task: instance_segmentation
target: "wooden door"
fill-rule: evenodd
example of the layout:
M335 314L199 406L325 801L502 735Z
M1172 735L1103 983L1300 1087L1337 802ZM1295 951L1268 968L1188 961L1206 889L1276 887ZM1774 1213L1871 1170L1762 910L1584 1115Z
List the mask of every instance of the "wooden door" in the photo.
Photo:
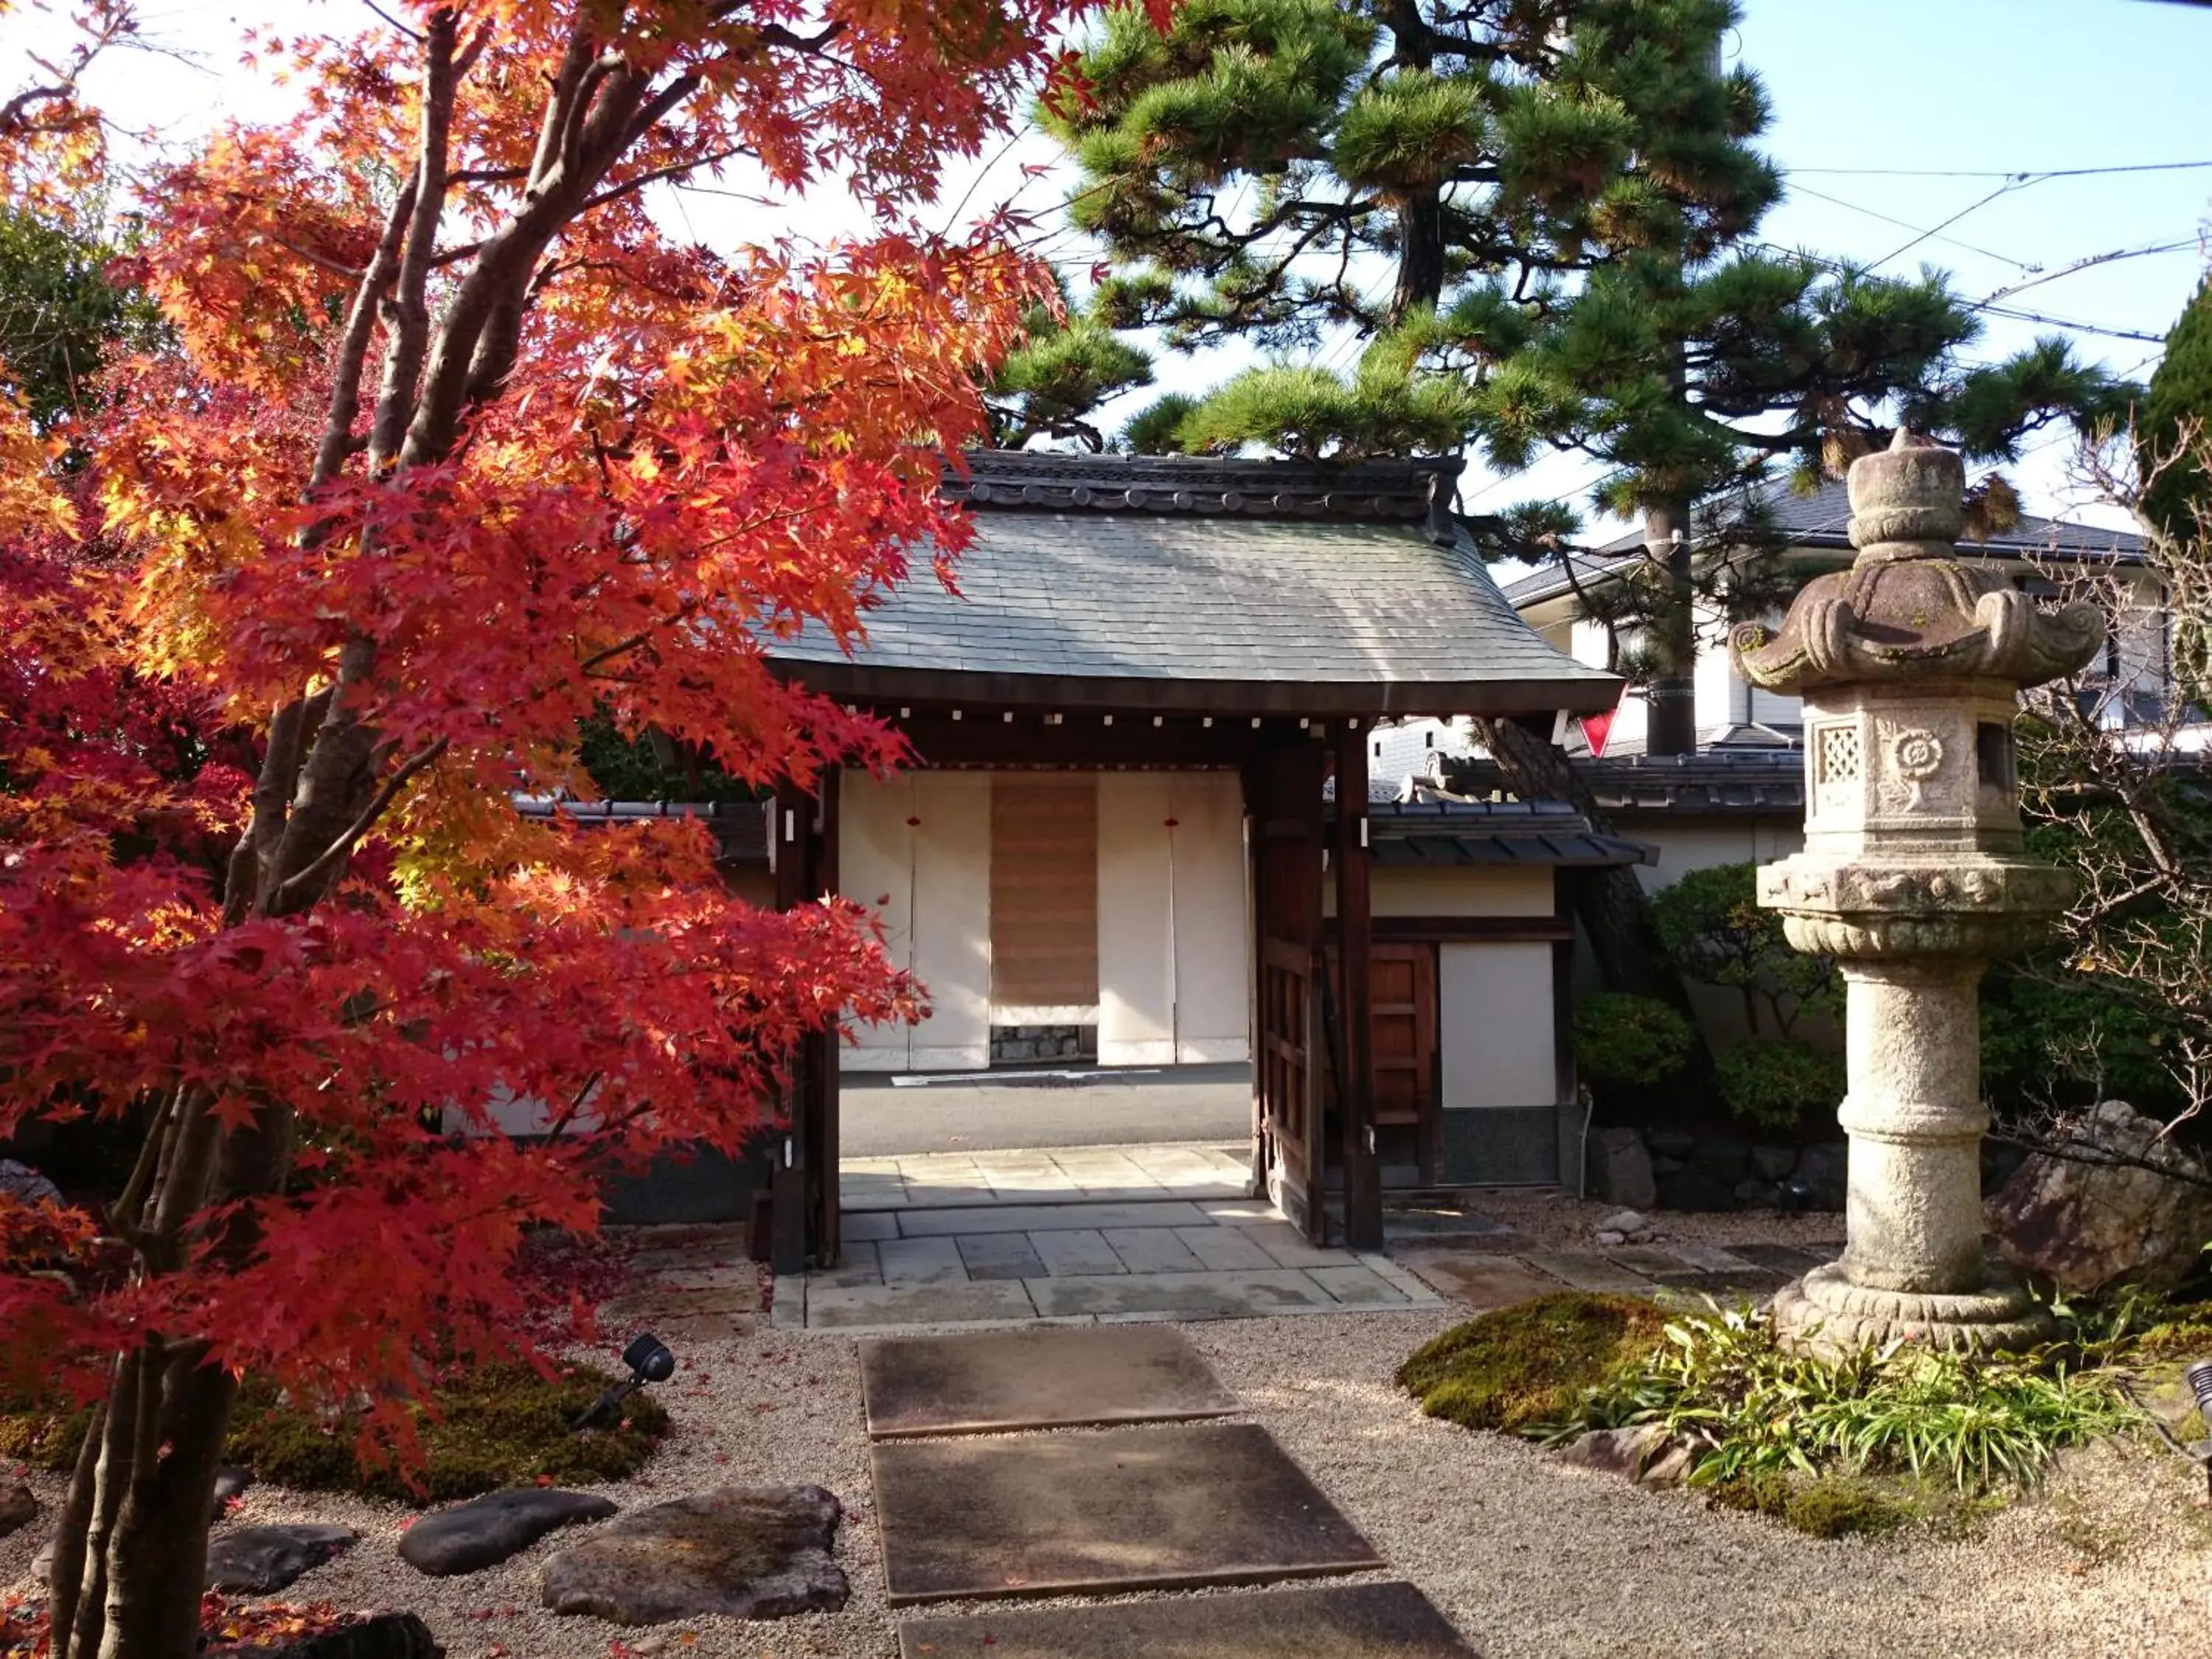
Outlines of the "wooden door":
M1378 1125L1422 1125L1434 1108L1437 1011L1436 956L1432 945L1383 945L1371 948L1372 1046L1376 1115Z
M1322 792L1324 752L1317 743L1294 741L1263 749L1245 771L1245 790L1251 837L1255 921L1255 1081L1269 1195L1297 1228L1316 1243L1325 1242L1327 1154L1322 1131L1321 1090L1328 1060L1320 1008L1323 987L1322 908Z

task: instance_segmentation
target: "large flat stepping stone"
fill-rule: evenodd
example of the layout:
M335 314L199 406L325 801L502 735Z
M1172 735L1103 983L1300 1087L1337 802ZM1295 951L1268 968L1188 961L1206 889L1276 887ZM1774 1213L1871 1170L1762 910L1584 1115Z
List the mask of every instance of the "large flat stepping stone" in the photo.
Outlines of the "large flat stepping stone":
M1148 1659L1477 1659L1477 1653L1415 1587L1401 1582L1122 1603L1074 1609L1012 1611L978 1616L903 1621L898 1628L901 1659L1122 1659L1139 1654Z
M1135 1427L1104 1432L1003 1438L889 1441L871 1449L889 1601L894 1606L945 1598L1051 1595L1254 1583L1382 1566L1379 1555L1261 1427L1210 1424Z
M833 1534L843 1510L838 1498L819 1486L750 1488L725 1487L627 1513L547 1559L541 1579L543 1605L560 1613L588 1613L626 1625L650 1625L717 1613L757 1620L843 1607L849 1592L847 1578L830 1557Z
M605 1519L616 1514L619 1506L602 1497L555 1488L525 1488L491 1493L419 1518L400 1540L397 1553L410 1565L430 1576L455 1576L477 1571L507 1560L554 1530L568 1525Z
M1060 1328L946 1337L884 1339L862 1344L860 1362L868 1432L878 1440L922 1435L990 1433L1026 1429L1216 1417L1234 1411L1236 1402L1182 1334L1166 1327Z
M352 1546L360 1536L353 1528L343 1526L302 1524L246 1527L228 1531L211 1539L208 1548L205 1583L209 1589L264 1595L285 1589L302 1576Z

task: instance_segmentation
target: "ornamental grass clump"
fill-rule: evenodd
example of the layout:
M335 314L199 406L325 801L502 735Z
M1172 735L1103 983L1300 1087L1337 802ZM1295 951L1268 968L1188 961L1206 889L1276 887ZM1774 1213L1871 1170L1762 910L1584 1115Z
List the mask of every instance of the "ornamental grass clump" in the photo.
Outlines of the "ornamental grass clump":
M1903 1475L1948 1484L1964 1495L2032 1482L2061 1449L2138 1425L2143 1419L2110 1375L2073 1370L2057 1355L1996 1356L1964 1354L1896 1343L1826 1359L1783 1349L1762 1312L1717 1310L1669 1323L1661 1348L1643 1364L1586 1391L1577 1413L1541 1431L1554 1442L1590 1428L1652 1423L1698 1449L1687 1481L1707 1487L1769 1474Z

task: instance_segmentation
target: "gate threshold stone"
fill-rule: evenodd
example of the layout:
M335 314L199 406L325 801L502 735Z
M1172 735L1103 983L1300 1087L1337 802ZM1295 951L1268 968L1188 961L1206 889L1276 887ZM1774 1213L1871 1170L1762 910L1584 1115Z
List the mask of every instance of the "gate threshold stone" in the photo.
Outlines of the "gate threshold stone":
M1119 1603L1074 1609L1031 1610L902 1622L899 1627L900 1659L1478 1659L1477 1652L1413 1584L1389 1583Z
M1206 1423L1018 1437L878 1442L871 1449L889 1602L895 1607L933 1600L1039 1595L1250 1583L1382 1567L1377 1553L1260 1426Z
M1164 1327L1054 1328L957 1336L885 1339L862 1343L860 1361L867 1430L876 1439L1217 1417L1235 1411L1235 1401L1181 1334Z

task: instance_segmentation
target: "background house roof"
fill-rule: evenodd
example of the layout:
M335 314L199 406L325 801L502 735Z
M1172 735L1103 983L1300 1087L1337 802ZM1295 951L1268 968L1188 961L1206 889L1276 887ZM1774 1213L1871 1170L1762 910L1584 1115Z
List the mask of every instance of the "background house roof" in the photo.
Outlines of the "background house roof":
M2013 529L1981 541L1961 542L1965 555L2012 560L2035 557L2132 564L2142 559L2142 538L2132 532L2023 514ZM1850 514L1845 482L1830 479L1809 497L1797 495L1784 482L1764 486L1748 498L1763 509L1776 532L1792 546L1853 552L1847 532ZM1573 562L1575 580L1587 584L1643 556L1639 535L1631 532ZM1509 602L1520 609L1569 593L1572 588L1565 573L1553 564L1504 586Z
M1073 708L1231 708L1248 713L1515 713L1612 708L1619 681L1557 652L1522 621L1492 581L1470 539L1434 504L1457 463L1367 464L1353 466L992 453L971 457L972 474L947 486L974 506L975 541L957 568L957 595L924 574L884 595L866 617L867 641L849 658L817 628L768 647L772 662L830 694L884 702L939 700Z
M1689 757L1613 757L1576 759L1573 769L1602 811L1662 810L1688 813L1759 814L1802 813L1804 805L1804 757L1799 750L1738 749L1710 750ZM1455 766L1451 778L1455 793L1475 796L1505 792L1511 786L1494 761L1480 758Z
M1371 804L1369 813L1370 850L1377 867L1457 867L1471 866L1513 866L1556 867L1615 867L1657 861L1657 848L1620 837L1595 832L1583 814L1560 802L1453 802Z

